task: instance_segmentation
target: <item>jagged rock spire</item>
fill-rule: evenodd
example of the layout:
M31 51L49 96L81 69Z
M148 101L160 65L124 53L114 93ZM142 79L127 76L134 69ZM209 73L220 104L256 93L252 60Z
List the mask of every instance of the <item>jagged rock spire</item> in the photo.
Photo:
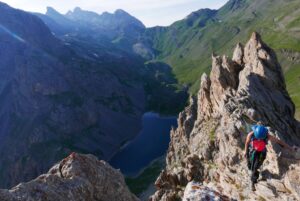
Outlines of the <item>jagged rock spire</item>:
M201 83L196 108L194 103L181 113L181 123L177 129L172 131L170 147L167 156L168 160L166 169L161 177L160 183L164 183L164 187L160 187L151 200L156 201L163 199L182 197L184 193L179 189L184 189L188 181L193 180L184 174L187 170L184 159L192 156L194 161L201 161L198 169L202 178L196 178L205 185L210 187L212 191L216 191L236 200L254 200L260 198L267 200L300 200L299 187L300 179L294 179L292 175L300 174L300 162L293 159L293 155L287 154L288 160L281 156L282 149L273 143L268 146L269 152L263 170L270 179L258 184L256 193L249 191L249 176L247 172L246 162L243 156L243 147L246 136L251 129L251 124L261 121L264 125L269 127L270 132L291 145L300 145L300 138L299 123L294 118L294 106L287 93L281 67L273 50L266 45L259 34L254 32L245 46L237 43L232 60L225 56L212 55L212 69L209 77L204 73L201 78ZM189 134L184 126L185 122L193 122L193 128L188 127ZM193 120L189 114L196 112L190 110L197 110ZM168 179L168 175L173 178L171 183ZM187 181L184 183L173 181ZM185 194L191 191L186 190Z
M212 106L210 98L210 92L211 82L208 76L204 73L201 78L201 82L200 89L198 95L198 116L202 119L200 120L204 119L206 120L210 118L212 114Z
M283 75L280 64L278 63L277 58L273 50L266 45L262 40L260 35L254 31L251 38L246 45L244 51L244 62L249 73L254 73L262 77L267 78L265 83L271 86L273 85L281 89L285 89L285 83ZM243 73L247 76L247 72Z
M239 42L236 46L235 50L234 51L232 60L238 64L241 65L243 64L244 50L244 48L242 44L240 43Z

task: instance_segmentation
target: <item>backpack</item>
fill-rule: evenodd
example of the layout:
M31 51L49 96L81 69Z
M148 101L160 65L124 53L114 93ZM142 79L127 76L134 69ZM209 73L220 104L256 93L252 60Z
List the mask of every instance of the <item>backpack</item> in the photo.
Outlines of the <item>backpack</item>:
M268 142L268 136L267 134L265 139L259 139L255 138L254 134L251 139L251 143L250 144L252 149L258 152L262 152L266 151L266 146Z

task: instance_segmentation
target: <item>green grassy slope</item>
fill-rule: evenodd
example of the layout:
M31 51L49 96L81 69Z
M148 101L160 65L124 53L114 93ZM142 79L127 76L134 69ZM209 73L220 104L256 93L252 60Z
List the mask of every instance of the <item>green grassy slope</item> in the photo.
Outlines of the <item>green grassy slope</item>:
M190 15L183 20L179 21L168 27L157 27L147 30L146 35L152 39L154 48L158 51L158 55L157 59L165 62L172 66L175 75L180 82L190 84L192 93L196 92L199 86L199 79L202 73L209 71L211 64L211 53L231 55L235 45L239 42L245 43L253 31L258 31L262 36L264 41L275 50L282 65L285 74L287 86L291 97L296 105L297 111L297 117L300 118L300 19L300 0L230 0L227 4L217 11L207 10L200 10Z
M131 178L132 177L127 177L126 179L126 183L131 191L132 192L136 195L139 196L144 192L147 190L147 189L151 184L154 185L156 179L159 175L161 171L165 166L165 157L161 157L150 164L142 173L135 177Z

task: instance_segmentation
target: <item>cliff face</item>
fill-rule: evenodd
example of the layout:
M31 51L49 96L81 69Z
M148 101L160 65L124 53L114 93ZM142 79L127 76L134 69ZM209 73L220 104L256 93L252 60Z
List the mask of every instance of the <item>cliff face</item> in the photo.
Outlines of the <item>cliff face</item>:
M95 157L91 155L82 155L74 153L51 168L48 173L40 176L34 180L27 183L22 183L10 190L0 190L0 200L3 201L29 200L42 201L54 201L61 200L59 201L70 200L74 201L87 200L91 201L102 200L127 201L137 201L138 199L132 194L130 192L126 186L124 179L121 173L113 168L104 161L100 161Z
M73 151L84 153L91 153L103 159L109 159L119 148L124 142L134 137L140 129L142 115L145 109L146 96L143 84L138 73L143 63L133 60L129 57L122 57L111 55L107 55L103 58L92 60L74 52L70 46L66 45L52 34L48 27L37 17L29 13L20 10L14 9L3 3L0 3L0 132L0 186L8 188L22 181L27 181L46 171L55 162L60 160Z
M299 145L300 139L300 125L294 118L295 108L286 90L285 84L280 65L273 50L268 47L257 33L253 33L250 40L245 46L238 44L231 59L227 57L212 56L212 68L210 76L202 75L201 80L201 86L197 98L191 98L189 106L179 115L178 122L179 127L171 132L171 140L167 155L167 167L162 172L156 182L157 192L151 197L152 201L161 200L194 199L199 200L205 194L213 196L209 199L224 200L230 199L239 200L252 200L256 199L265 200L300 200L300 179L294 175L300 175L300 163L296 157L297 153L289 153L276 144L269 143L267 157L261 170L262 176L254 193L250 189L250 178L243 153L244 144L247 133L250 132L250 125L258 121L269 127L272 134L291 145Z

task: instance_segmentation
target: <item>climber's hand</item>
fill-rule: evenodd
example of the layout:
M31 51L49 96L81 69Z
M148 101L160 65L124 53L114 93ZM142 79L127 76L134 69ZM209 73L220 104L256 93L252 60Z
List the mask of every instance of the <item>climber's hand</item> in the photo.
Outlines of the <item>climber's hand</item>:
M245 158L247 158L247 151L245 150L243 155L244 155Z

